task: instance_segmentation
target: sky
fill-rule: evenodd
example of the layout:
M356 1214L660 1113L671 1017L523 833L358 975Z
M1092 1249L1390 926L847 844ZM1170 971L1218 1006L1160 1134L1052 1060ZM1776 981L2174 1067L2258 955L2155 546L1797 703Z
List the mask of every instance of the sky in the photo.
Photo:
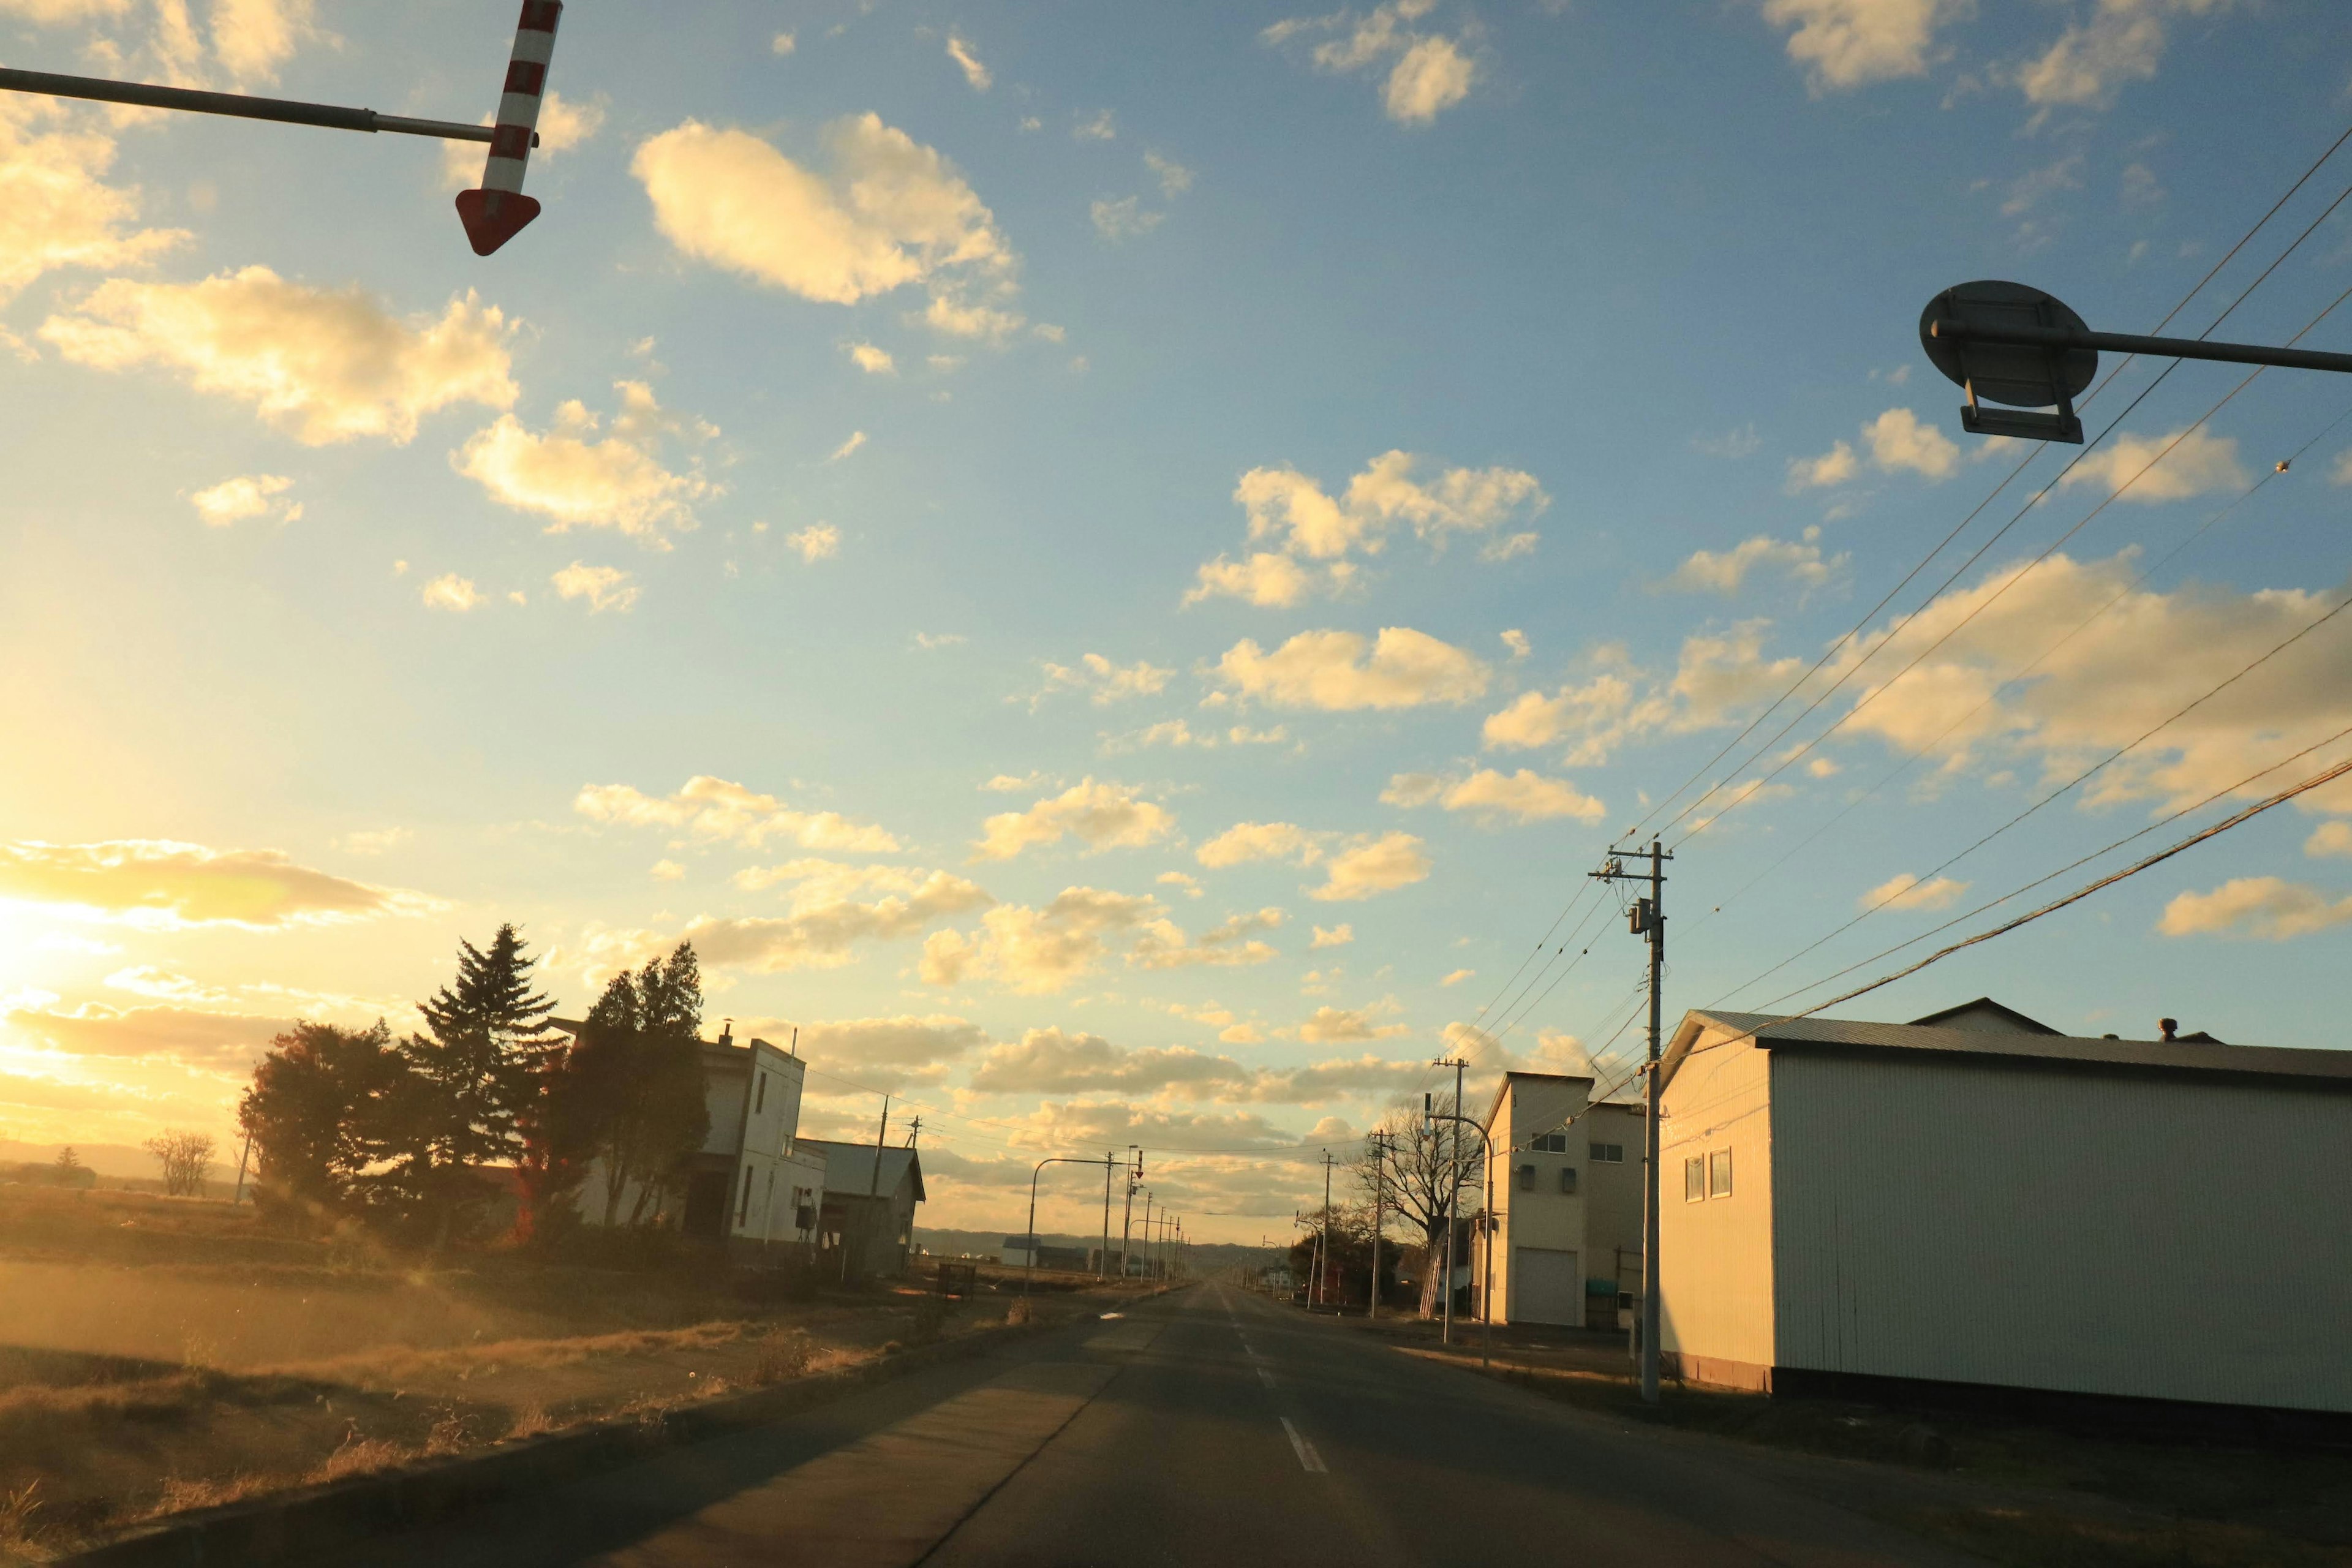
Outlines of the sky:
M1928 299L1970 278L2027 281L2116 331L2186 333L2352 348L2350 151L2326 163L2231 255L2352 121L2352 13L2319 0L1397 0L1370 7L722 3L660 7L569 6L526 185L545 212L494 258L467 248L451 199L481 178L480 147L5 96L0 136L0 1138L128 1143L171 1126L229 1133L256 1055L297 1018L410 1027L464 939L520 924L562 1011L582 1011L612 971L691 939L717 1022L797 1047L813 1067L804 1132L920 1139L933 1225L1020 1228L1035 1161L1141 1146L1155 1199L1206 1240L1286 1237L1334 1154L1468 1059L1474 1100L1503 1068L1590 1074L1621 1094L1639 1053L1643 946L1587 871L1633 834L1671 847L1666 1010L1808 1006L2123 866L2343 757L2352 716L2352 616L2322 620L2347 593L2352 385L2317 374L2133 361L2084 406L2090 449L1973 437L1917 339ZM2159 1015L2237 1042L2335 1048L2352 932L2352 788L2321 788L2055 915L1834 1010L1897 1021L1988 994L2068 1032L2152 1038ZM273 0L0 0L0 63L477 120L495 106L513 5ZM1101 1194L1071 1165L1046 1167L1040 1225L1091 1229Z

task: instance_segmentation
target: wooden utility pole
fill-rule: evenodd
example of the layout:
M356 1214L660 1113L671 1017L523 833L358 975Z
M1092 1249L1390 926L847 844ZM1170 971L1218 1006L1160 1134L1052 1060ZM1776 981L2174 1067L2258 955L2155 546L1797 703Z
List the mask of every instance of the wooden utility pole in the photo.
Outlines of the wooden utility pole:
M1663 865L1673 858L1654 837L1647 851L1649 895L1638 899L1629 913L1629 931L1646 939L1649 946L1649 1012L1645 1077L1645 1106L1643 1228L1643 1286L1640 1325L1642 1399L1654 1405L1659 1398L1660 1262L1658 1236L1660 1215L1660 1135L1662 1033L1662 976L1665 952ZM1645 874L1638 868L1641 849L1611 852L1601 869L1591 874L1599 879L1641 881ZM1622 863L1627 853L1635 858L1637 869L1628 872Z
M1380 1247L1382 1215L1383 1186L1382 1156L1385 1145L1383 1133L1376 1131L1367 1137L1373 1171L1373 1214L1371 1232L1371 1277L1369 1293L1368 1320L1376 1320L1380 1283Z

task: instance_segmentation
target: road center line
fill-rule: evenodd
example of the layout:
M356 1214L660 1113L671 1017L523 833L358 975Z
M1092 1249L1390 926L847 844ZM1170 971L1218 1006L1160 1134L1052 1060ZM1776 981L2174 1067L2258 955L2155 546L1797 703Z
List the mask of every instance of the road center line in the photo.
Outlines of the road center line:
M1276 1386L1273 1378L1265 1366L1262 1363L1256 1365L1255 1369L1262 1384L1270 1390Z
M1328 1473L1327 1467L1313 1445L1305 1440L1288 1417L1280 1417L1281 1424L1305 1471L1311 1474Z

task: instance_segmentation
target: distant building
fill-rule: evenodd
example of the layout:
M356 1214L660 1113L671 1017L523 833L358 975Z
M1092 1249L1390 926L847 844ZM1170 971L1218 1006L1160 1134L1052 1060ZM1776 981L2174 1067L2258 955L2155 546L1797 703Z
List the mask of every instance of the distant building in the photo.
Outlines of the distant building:
M796 1137L805 1065L798 1057L761 1038L738 1046L728 1029L716 1042L701 1042L700 1054L709 1129L701 1148L688 1158L671 1192L657 1194L681 1232L753 1255L786 1247L812 1250L817 1243L828 1178L824 1145ZM603 1224L607 1192L602 1159L591 1163L576 1201L586 1224ZM618 1212L623 1217L636 1212L642 1184L631 1181L623 1192ZM581 1025L558 1018L553 1026L576 1036Z
M818 1227L819 1269L845 1281L901 1276L907 1271L912 1253L915 1208L926 1196L917 1149L803 1139L798 1146L824 1159L825 1181Z
M2142 1042L2067 1037L1987 998L1906 1025L1710 1012L1686 1014L1662 1066L1661 1348L1671 1372L1696 1382L1780 1391L1888 1379L2352 1413L2352 1363L2341 1342L2352 1314L2345 1216L2352 1211L2352 1051L2252 1047L2187 1037Z
M1621 1293L1638 1290L1642 1226L1643 1110L1639 1106L1591 1101L1592 1078L1515 1071L1506 1073L1484 1122L1489 1153L1486 1174L1493 1207L1483 1223L1486 1235L1470 1237L1457 1253L1457 1274L1466 1265L1474 1316L1496 1321L1616 1329ZM1491 1270L1491 1304L1479 1300Z

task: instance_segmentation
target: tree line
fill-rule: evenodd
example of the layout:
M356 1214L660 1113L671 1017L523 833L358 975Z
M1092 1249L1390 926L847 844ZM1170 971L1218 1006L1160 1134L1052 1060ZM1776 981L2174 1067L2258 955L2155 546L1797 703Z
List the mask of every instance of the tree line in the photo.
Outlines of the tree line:
M1319 1258L1330 1271L1332 1300L1361 1303L1371 1289L1376 1214L1381 1244L1379 1292L1386 1303L1407 1268L1419 1275L1418 1315L1426 1319L1439 1313L1450 1197L1475 1184L1479 1170L1477 1146L1459 1131L1458 1123L1429 1121L1420 1108L1402 1101L1386 1113L1346 1167L1354 1202L1342 1196L1306 1215L1307 1233L1290 1248L1294 1277L1309 1280ZM1460 1204L1465 1210L1476 1207L1474 1194Z
M552 1242L580 1220L583 1200L610 1226L652 1227L670 1219L683 1166L709 1134L698 1050L704 996L691 943L612 978L576 1029L551 1029L552 1000L532 989L535 960L510 922L481 948L461 939L454 981L417 1005L426 1031L396 1038L383 1019L365 1030L307 1022L273 1039L239 1105L238 1121L257 1156L255 1199L265 1214L306 1230L357 1222L403 1240L438 1247L480 1237L501 1192L494 1167L511 1167L520 1203L514 1226L523 1238ZM590 1175L602 1172L595 1191L582 1193Z

